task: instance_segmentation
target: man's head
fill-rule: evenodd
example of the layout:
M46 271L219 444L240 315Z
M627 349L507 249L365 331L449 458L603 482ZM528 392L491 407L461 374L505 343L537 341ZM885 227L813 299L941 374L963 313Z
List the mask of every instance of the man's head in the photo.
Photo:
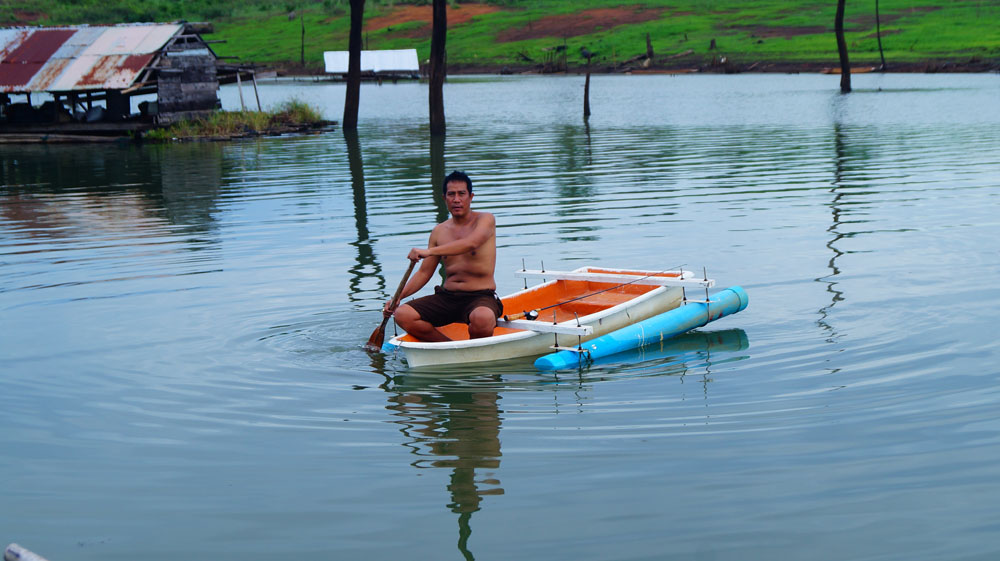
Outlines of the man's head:
M449 182L465 182L468 193L471 194L473 189L471 180L468 175L461 171L456 170L450 173L444 180L442 186L442 194L447 194Z
M450 212L454 218L460 219L469 214L471 210L471 201L473 196L471 181L467 175L460 171L454 171L445 178L443 186L443 196Z

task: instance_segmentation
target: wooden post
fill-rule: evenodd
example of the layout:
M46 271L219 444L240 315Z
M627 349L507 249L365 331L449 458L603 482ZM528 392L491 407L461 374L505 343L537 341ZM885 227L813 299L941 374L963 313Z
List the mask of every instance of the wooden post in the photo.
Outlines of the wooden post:
M851 92L851 84L850 69L847 46L844 34L844 24L845 6L846 0L838 0L835 23L835 31L841 67L841 93L847 93Z
M242 89L241 73L238 68L236 73L238 88L239 96L241 104L242 111L246 112L246 108L243 94Z
M446 133L446 125L443 100L443 85L446 74L446 51L445 47L447 30L447 0L433 0L432 32L430 58L429 108L430 116L430 135L442 135Z
M589 99L589 92L591 75L590 68L590 59L588 56L587 63L587 68L585 82L584 102L583 113L585 122L589 117L591 113Z
M360 100L362 33L365 0L350 0L350 27L348 44L349 60L346 82L345 102L342 123L342 130L346 132L353 131L357 129Z
M881 61L881 66L879 70L883 72L887 69L884 54L881 40L880 27L880 21L879 0L876 0L875 3L876 25L876 32L877 40Z
M647 59L652 60L654 56L654 52L652 47L650 34L647 31L646 36Z
M255 71L252 71L251 75L252 79L253 87L258 108L258 112L262 112L262 109L259 97L258 89L256 80Z

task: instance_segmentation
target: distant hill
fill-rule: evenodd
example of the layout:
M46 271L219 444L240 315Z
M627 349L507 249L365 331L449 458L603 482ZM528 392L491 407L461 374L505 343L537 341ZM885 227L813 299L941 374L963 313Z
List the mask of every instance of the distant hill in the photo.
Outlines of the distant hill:
M583 52L593 53L592 68L598 71L650 71L677 69L728 71L767 70L814 70L834 64L837 59L833 28L836 0L635 0L624 6L620 2L599 0L501 0L476 3L452 2L449 9L448 58L450 71L575 71L587 63ZM213 22L216 32L207 38L226 42L212 45L220 55L301 72L321 71L323 50L346 50L349 25L349 1L184 0L7 0L0 8L0 20L10 25L189 20ZM1000 66L1000 2L993 0L881 0L878 23L872 1L847 3L847 34L852 65L880 65L879 38L890 70L996 70ZM423 61L430 48L430 2L367 1L364 38L368 49L416 48Z

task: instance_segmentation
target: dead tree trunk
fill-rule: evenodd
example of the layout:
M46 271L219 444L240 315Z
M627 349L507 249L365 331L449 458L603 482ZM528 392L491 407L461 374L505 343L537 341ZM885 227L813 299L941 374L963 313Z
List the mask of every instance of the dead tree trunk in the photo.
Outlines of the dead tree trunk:
M879 0L875 0L875 4L876 26L876 34L877 40L880 56L881 61L881 65L879 70L884 72L887 69L883 50L882 46L880 28L880 21Z
M443 85L446 75L446 51L445 47L447 30L447 0L433 0L433 16L429 75L429 96L430 130L431 135L444 135L446 131L446 125L443 100Z
M305 30L304 21L304 17L303 12L300 11L300 23L301 27L300 48L300 65L304 67L305 65L304 52Z
M850 64L849 66L847 45L844 35L844 22L845 6L846 0L838 0L835 23L835 31L841 68L841 93L847 93L851 92Z
M365 0L350 0L351 22L349 36L349 61L342 128L345 132L350 131L356 131L357 127L360 96L360 76L363 16Z

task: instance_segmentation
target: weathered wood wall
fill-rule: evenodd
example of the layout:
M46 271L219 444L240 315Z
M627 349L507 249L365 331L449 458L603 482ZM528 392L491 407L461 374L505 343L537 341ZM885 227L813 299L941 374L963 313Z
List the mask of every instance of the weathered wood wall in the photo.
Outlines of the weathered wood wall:
M216 60L204 42L197 35L181 35L165 49L159 63L158 86L158 111L161 120L171 121L191 113L200 113L214 110L220 107L218 92L219 83L216 66Z

